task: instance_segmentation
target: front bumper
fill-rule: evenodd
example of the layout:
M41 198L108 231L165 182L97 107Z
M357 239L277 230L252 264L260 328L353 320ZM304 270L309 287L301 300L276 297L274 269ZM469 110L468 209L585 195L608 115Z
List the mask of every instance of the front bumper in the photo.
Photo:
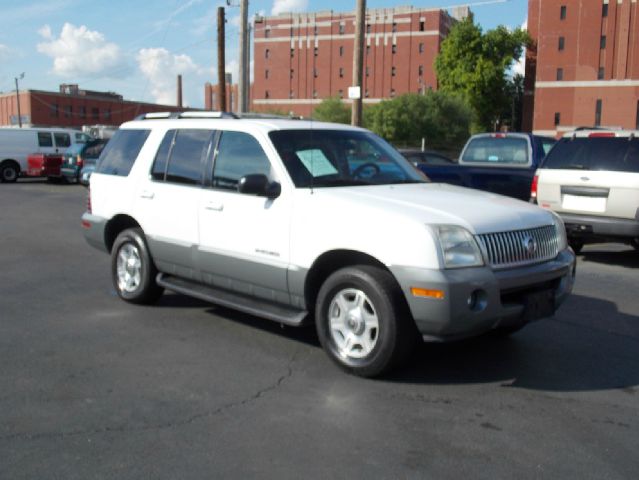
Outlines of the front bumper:
M494 271L487 267L481 267L445 270L433 270L408 267L390 267L401 286L418 329L425 340L454 340L481 334L498 327L518 326L535 319L539 315L532 311L530 299L535 295L548 294L552 300L549 314L553 313L572 291L575 272L575 256L571 249L565 249L555 259L540 264L498 271ZM412 287L444 291L443 299L412 296ZM474 293L475 302L468 302Z

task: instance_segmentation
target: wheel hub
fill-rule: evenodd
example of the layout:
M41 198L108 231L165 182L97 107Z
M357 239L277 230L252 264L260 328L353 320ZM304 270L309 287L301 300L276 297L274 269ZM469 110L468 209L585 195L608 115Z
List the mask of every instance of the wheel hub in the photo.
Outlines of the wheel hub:
M362 290L351 288L340 290L334 295L329 307L328 316L330 337L338 352L342 357L363 358L370 354L377 343L379 324L377 314L371 301Z

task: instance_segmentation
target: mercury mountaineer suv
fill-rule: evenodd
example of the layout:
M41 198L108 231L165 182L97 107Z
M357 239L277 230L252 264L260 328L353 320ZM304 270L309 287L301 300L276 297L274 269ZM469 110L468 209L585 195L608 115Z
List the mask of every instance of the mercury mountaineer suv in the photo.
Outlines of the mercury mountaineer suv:
M567 245L564 225L557 215L533 205L502 196L429 181L384 140L366 130L343 125L284 119L245 119L211 112L185 112L178 114L147 114L123 125L105 148L90 182L88 210L81 218L87 242L111 255L111 273L115 290L124 301L145 304L157 301L165 288L288 325L302 325L314 321L320 342L330 358L348 372L363 376L377 376L404 360L417 340L454 340L494 331L512 333L531 321L552 315L573 288L575 255Z

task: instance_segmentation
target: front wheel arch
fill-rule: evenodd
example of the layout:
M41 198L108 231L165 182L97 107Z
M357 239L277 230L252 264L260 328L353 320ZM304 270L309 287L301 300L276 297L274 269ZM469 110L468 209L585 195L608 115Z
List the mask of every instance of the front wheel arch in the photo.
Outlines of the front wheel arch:
M15 182L21 173L20 163L13 159L5 159L0 162L0 181L4 181ZM14 176L9 180L5 180L4 175L4 169L8 167L11 168L15 172L15 176Z

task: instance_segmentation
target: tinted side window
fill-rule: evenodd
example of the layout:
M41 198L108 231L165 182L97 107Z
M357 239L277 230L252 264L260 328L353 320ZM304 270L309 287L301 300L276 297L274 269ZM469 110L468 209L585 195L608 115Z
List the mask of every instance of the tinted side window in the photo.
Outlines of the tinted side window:
M55 131L54 136L56 147L65 148L69 147L71 144L71 139L69 134L60 132L56 132Z
M543 168L556 169L597 170L617 171L639 173L639 139L630 140L626 137L610 138L589 138L563 139L555 145L544 161Z
M462 159L463 162L477 162L523 165L528 164L528 141L524 138L509 137L505 138L479 137L471 140L464 152Z
M89 144L84 151L84 157L87 158L92 158L97 159L104 148L106 144L105 142L98 142L100 143L93 144Z
M165 178L168 161L176 130L169 130L165 135L159 147L152 167L151 176L154 180L163 181Z
M98 173L108 174L122 176L127 176L132 167L151 130L141 129L121 129L116 132L103 151L97 169Z
M242 132L228 132L222 134L218 147L218 151L214 166L212 187L236 190L239 178L249 174L263 174L270 178L271 174L270 163L265 153L257 140L250 135Z
M202 163L207 153L210 146L213 131L209 130L192 129L186 129L177 131L170 154L165 180L169 182L188 184L197 184L201 183L202 173Z
M51 133L47 132L38 132L38 142L40 147L52 147L53 143Z

